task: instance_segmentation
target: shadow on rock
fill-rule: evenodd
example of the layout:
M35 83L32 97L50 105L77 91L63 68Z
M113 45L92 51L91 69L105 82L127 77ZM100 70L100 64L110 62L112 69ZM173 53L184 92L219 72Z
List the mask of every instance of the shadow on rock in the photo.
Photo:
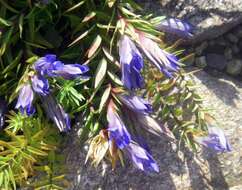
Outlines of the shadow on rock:
M231 77L228 76L217 72L216 71L208 70L209 75L205 72L198 72L194 74L195 76L199 81L200 82L196 81L196 83L198 82L202 83L210 89L222 102L223 103L229 106L237 107L237 102L241 101L240 93L238 89L238 88L242 88L242 83L240 83ZM196 70L193 68L189 68L186 70Z
M160 168L160 173L145 173L133 167L129 160L125 160L125 168L119 165L113 172L108 161L103 162L98 168L94 168L90 163L84 164L87 151L80 146L76 133L70 135L71 138L68 138L68 142L66 143L63 151L66 156L66 164L68 167L68 171L66 175L71 184L70 190L79 190L83 189L87 190L91 189L116 190L124 190L129 189L136 190L166 190L195 189L193 190L210 189L227 189L227 185L220 167L219 162L216 156L205 154L207 161L202 161L206 163L197 162L197 156L187 149L184 149L182 155L177 153L176 145L168 142L163 138L159 138L149 135L145 135L149 142L152 152L152 154L156 160ZM211 181L209 176L211 176Z

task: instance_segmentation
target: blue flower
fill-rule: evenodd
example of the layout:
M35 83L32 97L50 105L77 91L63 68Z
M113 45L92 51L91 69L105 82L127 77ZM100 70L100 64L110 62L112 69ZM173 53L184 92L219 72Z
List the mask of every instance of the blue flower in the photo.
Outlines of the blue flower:
M114 140L116 144L119 149L123 149L124 148L130 143L131 137L124 124L117 113L114 109L114 105L113 102L111 102L108 107L107 114L108 125L109 139L110 141Z
M40 75L45 76L43 75L47 75L51 77L53 77L54 76L53 71L57 67L59 67L64 64L63 63L57 60L56 59L56 55L52 54L48 54L43 57L39 58L34 64L34 68Z
M65 65L61 65L55 66L55 70L53 70L53 74L56 76L63 77L63 78L68 80L78 78L76 77L81 77L81 75L82 75L88 71L89 71L89 67L85 65L73 64L69 64Z
M141 32L139 32L139 44L142 50L149 60L162 72L168 77L170 78L174 77L174 73L178 71L179 69L179 64L178 60L175 55L169 53L159 47L157 43L146 37L145 38L145 34Z
M192 30L191 26L187 23L175 18L169 18L161 21L161 23L156 26L157 29L168 33L171 33L183 38L190 38L194 35L191 34L191 30Z
M152 105L147 101L137 96L121 95L119 97L122 103L124 104L130 109L135 112L141 113L144 114L148 114L153 112L152 107Z
M119 53L121 66L122 72L122 81L125 87L129 89L129 90L133 89L142 88L144 84L144 80L140 72L142 70L144 63L143 64L143 59L139 51L136 47L134 43L130 40L128 36L124 35L125 36L122 36L119 42Z
M200 137L195 137L195 141L196 141L204 146L208 148L210 148L218 152L227 152L232 150L230 145L224 134L223 130L217 127L209 127L208 130L208 136Z
M34 68L38 73L39 74L43 76L46 75L50 77L62 77L65 79L74 79L81 76L81 75L85 73L90 70L89 69L88 66L84 65L74 64L68 64L66 65L62 62L56 59L56 55L51 54L47 54L46 56L39 58L36 62L35 61Z
M34 93L32 89L30 84L29 83L25 83L27 84L24 84L20 90L20 91L17 103L15 108L18 109L20 109L21 113L25 113L29 116L33 114L35 111L35 110L32 105L32 104L34 97Z
M131 141L129 145L126 148L126 149L129 153L133 162L136 167L144 171L152 171L159 172L159 168L157 164L149 152L144 148L138 145L136 142L132 141Z
M48 93L49 95L49 84L47 79L40 75L35 75L31 77L32 85L33 90L37 93L43 96L47 95Z
M57 103L55 99L54 99L52 95L48 95L44 96L40 96L42 101L42 103L47 114L47 118L48 116L56 125L61 132L65 132L69 131L71 127L70 126L70 119L67 113L65 113L65 112L61 105Z

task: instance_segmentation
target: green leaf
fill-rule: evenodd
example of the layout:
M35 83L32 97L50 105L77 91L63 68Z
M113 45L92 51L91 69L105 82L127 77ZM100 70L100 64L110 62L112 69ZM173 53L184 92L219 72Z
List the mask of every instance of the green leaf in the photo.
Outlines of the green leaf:
M20 38L22 38L23 26L23 22L24 16L22 13L19 19L19 28Z
M0 24L2 24L6 26L11 26L12 24L12 22L6 20L0 17Z
M82 21L83 23L88 21L95 17L96 16L96 12L91 12L87 15L86 15Z
M81 40L88 35L90 31L94 28L94 26L92 27L88 30L83 33L72 42L70 42L72 43L68 45L68 47L72 46Z
M100 35L98 35L93 42L91 46L88 50L88 58L91 58L95 53L100 46L102 41L102 39Z
M109 71L108 70L108 75L113 82L120 86L123 86L123 84L119 77L113 73Z
M64 12L66 13L70 12L78 8L85 3L85 0L84 0L82 1L81 1L67 10Z
M107 62L105 58L103 58L100 62L97 69L95 79L94 88L96 88L100 86L106 74L107 68Z
M109 97L111 90L111 85L109 85L104 92L100 102L99 109L99 113L102 113L100 112L104 109L103 108L105 105Z

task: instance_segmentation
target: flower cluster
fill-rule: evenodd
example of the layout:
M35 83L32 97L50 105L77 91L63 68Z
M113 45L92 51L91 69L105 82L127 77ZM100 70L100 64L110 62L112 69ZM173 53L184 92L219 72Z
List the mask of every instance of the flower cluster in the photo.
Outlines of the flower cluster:
M74 78L80 77L90 69L86 65L73 64L66 64L56 59L56 55L48 54L43 57L39 58L33 65L33 71L29 71L27 78L25 78L23 83L20 89L19 95L16 107L18 109L24 114L26 113L29 116L35 112L35 108L33 106L34 95L35 93L39 95L43 103L48 116L52 119L59 129L61 131L65 131L70 129L70 120L68 115L64 111L60 104L57 103L53 98L51 94L49 84L48 77L61 77L67 80L72 79L76 79Z

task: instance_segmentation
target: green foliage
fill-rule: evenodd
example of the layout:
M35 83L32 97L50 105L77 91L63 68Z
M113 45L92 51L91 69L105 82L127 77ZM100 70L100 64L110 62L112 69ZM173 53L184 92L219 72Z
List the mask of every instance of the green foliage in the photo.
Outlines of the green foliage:
M178 42L167 48L161 39L164 34L154 29L154 26L166 17L143 16L136 14L143 10L132 0L70 0L66 1L58 0L50 0L47 4L40 0L24 0L12 1L0 0L0 95L8 101L10 110L8 116L6 128L0 132L0 189L15 189L19 186L34 189L64 189L68 184L61 172L64 171L63 157L56 153L63 139L55 127L51 124L43 110L39 96L35 94L34 103L37 108L37 114L29 117L13 110L16 98L23 84L30 81L30 77L33 71L32 65L38 58L50 53L55 53L64 63L78 63L88 65L90 69L87 76L73 80L65 80L61 78L48 78L52 95L56 97L57 101L72 118L76 113L81 119L82 125L80 138L82 142L90 139L92 140L88 156L94 159L93 164L98 165L107 152L114 168L118 156L123 164L122 152L113 146L111 152L105 136L100 135L100 131L107 128L106 108L110 100L115 100L117 109L121 113L121 104L116 95L125 90L120 79L121 73L118 58L117 44L120 36L125 34L131 37L133 41L137 41L135 34L137 30L144 32L149 38L158 42L160 46L168 51L173 51L178 46ZM199 95L195 93L193 83L186 79L190 76L182 71L173 79L166 79L156 68L150 67L144 73L146 80L146 90L136 92L141 93L152 100L153 105L157 111L156 117L165 124L169 123L174 134L178 136L180 142L184 142L194 149L196 148L193 138L193 134L206 133L206 112L201 105L202 100ZM137 132L133 123L129 123L133 132ZM182 51L172 53L179 56ZM152 122L156 124L152 118Z
M0 141L0 185L1 189L16 189L16 184L23 186L28 186L29 177L36 175L36 171L41 170L48 174L48 183L53 177L52 171L53 164L57 165L55 157L56 154L55 151L57 147L60 143L60 138L56 129L51 126L47 121L40 117L36 118L29 117L11 112L11 115L9 115L9 124L7 128L0 133L1 140ZM54 185L54 183L49 184L46 182L39 181L38 184L49 185ZM32 183L31 185L35 187Z

